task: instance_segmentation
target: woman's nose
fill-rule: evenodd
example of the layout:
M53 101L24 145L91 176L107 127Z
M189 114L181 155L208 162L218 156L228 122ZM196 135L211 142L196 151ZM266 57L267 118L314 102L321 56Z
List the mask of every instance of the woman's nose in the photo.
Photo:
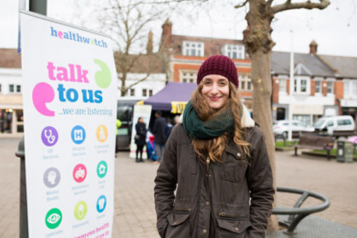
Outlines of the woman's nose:
M213 84L212 87L211 93L218 93L218 85L217 84Z

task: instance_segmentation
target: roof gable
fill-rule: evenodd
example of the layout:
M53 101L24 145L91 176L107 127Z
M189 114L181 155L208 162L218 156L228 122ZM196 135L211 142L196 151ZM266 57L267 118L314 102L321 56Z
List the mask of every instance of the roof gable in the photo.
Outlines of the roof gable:
M312 76L325 77L335 77L335 71L325 63L317 56L313 54L294 53L294 65L295 70L298 65L303 65L298 67L300 73ZM290 52L279 52L273 51L272 53L271 64L272 70L275 74L279 74L290 75Z

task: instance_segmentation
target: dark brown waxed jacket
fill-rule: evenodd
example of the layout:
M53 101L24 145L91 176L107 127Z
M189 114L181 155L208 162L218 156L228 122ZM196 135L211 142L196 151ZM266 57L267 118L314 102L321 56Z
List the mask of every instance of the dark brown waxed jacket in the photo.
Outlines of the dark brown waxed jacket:
M246 128L247 132L244 139L251 144L251 158L240 151L233 141L227 145L222 157L224 163L212 163L208 166L199 160L194 150L190 139L181 124L177 124L173 129L165 147L164 155L157 172L155 180L155 202L157 217L157 227L161 238L264 238L268 220L271 214L274 192L271 169L262 131L257 126Z

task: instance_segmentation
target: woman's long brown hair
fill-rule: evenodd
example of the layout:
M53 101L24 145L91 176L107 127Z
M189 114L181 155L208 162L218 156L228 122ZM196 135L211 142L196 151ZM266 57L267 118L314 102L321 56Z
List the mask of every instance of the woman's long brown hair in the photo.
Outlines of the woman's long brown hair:
M198 115L200 119L204 122L213 118L219 114L226 109L230 109L233 115L235 123L233 140L240 150L243 151L249 156L249 143L243 140L243 135L244 131L242 129L241 122L241 118L243 111L242 104L240 100L239 96L235 87L230 81L229 84L229 96L225 104L221 109L217 110L212 109L205 98L202 94L203 83L201 82L198 87L194 92L191 99L192 106ZM222 155L225 148L228 143L228 137L227 133L215 138L205 140L197 139L193 139L192 143L194 150L198 155L200 159L205 161L207 156L214 162L222 162Z

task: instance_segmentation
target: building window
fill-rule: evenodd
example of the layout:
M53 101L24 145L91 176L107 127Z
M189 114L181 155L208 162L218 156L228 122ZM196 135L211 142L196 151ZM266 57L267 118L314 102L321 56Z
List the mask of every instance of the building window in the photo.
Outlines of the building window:
M17 93L21 93L21 85L16 85L16 91Z
M9 92L12 93L14 92L14 86L15 85L11 84L9 86Z
M300 92L306 93L307 91L307 80L305 79L301 79L300 84Z
M315 93L321 93L322 92L321 87L321 81L316 81L315 86Z
M150 98L153 94L153 90L151 88L149 91L149 96Z
M203 57L204 55L204 43L198 42L191 42L185 41L184 40L182 49L183 51L183 55L190 56L199 56Z
M280 79L279 82L280 80L279 87L279 92L286 92L286 79Z
M333 83L334 82L330 81L328 83L328 88L327 92L330 94L333 94Z
M349 98L357 98L357 81L353 80L344 80L344 98L348 99Z
M135 89L130 89L130 96L135 96Z
M224 54L230 58L235 59L244 59L245 54L244 50L245 52L244 46L240 45L225 45L224 50Z
M147 89L142 89L142 96L145 97L147 96Z
M0 94L2 91L2 85L0 83Z
M308 94L310 93L310 79L306 77L299 77L294 79L294 91L295 93Z
M245 90L245 81L242 81L241 84L241 90Z
M239 81L240 83L240 90L245 91L251 91L253 87L251 83L251 80L249 76L245 75L241 77Z
M180 78L181 82L188 83L192 83L196 81L197 77L197 73L195 72L185 71L181 71L180 74Z

